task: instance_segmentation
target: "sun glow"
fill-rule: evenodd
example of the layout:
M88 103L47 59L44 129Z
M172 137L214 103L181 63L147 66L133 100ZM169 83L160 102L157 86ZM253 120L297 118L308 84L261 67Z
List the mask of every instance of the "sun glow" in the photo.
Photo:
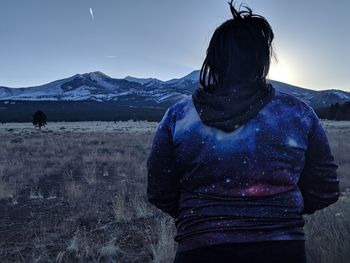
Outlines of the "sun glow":
M275 65L271 65L271 67L269 71L268 78L274 80L280 81L288 83L290 82L290 73L287 67L281 64L273 64Z

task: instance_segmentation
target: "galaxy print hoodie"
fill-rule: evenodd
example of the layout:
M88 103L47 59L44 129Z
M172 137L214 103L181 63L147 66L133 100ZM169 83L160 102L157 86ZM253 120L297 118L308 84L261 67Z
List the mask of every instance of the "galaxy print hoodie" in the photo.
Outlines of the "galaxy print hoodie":
M336 171L338 167L331 152L326 132L313 109L307 104L292 95L276 90L270 85L270 96L260 97L265 99L264 103L247 105L247 108L254 108L255 113L247 114L249 110L235 109L240 114L227 113L233 103L224 96L215 97L201 90L183 99L168 109L161 120L154 136L151 151L147 161L148 178L147 191L149 202L174 218L177 231L175 239L178 243L178 251L185 251L205 246L228 243L265 241L270 240L305 240L303 214L311 214L337 201L339 196L339 182Z

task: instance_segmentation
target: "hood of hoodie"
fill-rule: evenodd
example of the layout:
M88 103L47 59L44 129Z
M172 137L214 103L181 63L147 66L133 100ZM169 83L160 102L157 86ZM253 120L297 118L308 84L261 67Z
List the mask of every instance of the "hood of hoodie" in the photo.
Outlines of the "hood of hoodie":
M224 90L219 90L210 92L205 91L202 87L197 88L192 95L192 99L195 107L202 121L205 125L212 126L227 132L231 132L239 127L257 115L260 110L272 99L275 93L275 89L271 84L249 83L245 83L243 84L235 85Z

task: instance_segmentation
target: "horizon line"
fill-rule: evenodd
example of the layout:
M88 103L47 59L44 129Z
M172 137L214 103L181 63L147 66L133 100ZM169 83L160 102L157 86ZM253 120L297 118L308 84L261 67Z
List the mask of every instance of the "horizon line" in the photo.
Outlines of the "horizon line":
M67 77L62 77L42 84L27 86L20 86L16 87L12 86L8 86L0 85L0 88L21 89L24 89L42 86L47 85L51 83L69 78L73 77L77 75L81 75L95 73L101 73L106 76L115 79L125 79L129 77L131 78L142 79L153 79L158 80L162 82L165 82L177 79L180 79L194 72L199 71L201 71L195 69L186 74L179 77L175 77L165 80L155 77L139 77L131 75L129 75L122 77L115 77L107 74L100 70L96 70L88 72L82 73L77 73ZM332 88L323 89L319 90L311 88L304 86L305 85L301 86L299 84L295 84L279 80L274 79L266 78L266 80L271 81L282 83L300 88L317 91L337 90L346 92L350 92L350 89L348 90Z

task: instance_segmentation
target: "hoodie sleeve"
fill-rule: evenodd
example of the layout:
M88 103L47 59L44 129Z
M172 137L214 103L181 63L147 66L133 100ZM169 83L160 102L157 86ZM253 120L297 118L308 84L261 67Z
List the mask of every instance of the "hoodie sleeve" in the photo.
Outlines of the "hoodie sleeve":
M335 162L334 157L331 151L326 132L314 110L312 108L311 119L312 121L311 130L308 136L309 141L307 150L305 156L305 164L300 177L298 184L304 199L304 210L303 214L311 214L318 210L322 209L337 201L339 197L339 181L336 170L337 170L338 166Z
M147 161L147 194L149 202L175 219L178 211L178 206L179 192L178 188L179 182L175 167L175 158L173 140L172 133L173 135L173 119L170 108L168 109L161 120L154 136L151 151Z

